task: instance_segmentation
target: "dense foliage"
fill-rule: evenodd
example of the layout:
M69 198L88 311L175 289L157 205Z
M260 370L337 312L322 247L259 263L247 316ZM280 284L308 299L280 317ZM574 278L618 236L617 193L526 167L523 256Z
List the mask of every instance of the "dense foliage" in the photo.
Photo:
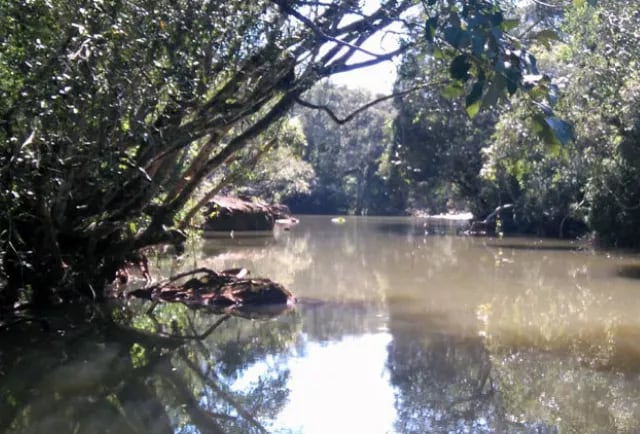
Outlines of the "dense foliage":
M396 177L405 180L404 185L405 206L411 209L424 210L433 213L445 212L449 209L470 208L477 212L477 199L483 184L479 174L482 166L481 148L485 146L493 131L496 118L496 113L487 109L471 120L463 111L464 99L460 97L447 97L445 86L436 83L446 83L447 77L441 65L428 58L424 60L419 53L408 53L404 59L396 87L409 85L410 77L425 71L434 85L396 100L398 114L394 122L394 156L397 169Z
M636 213L638 176L637 166L632 155L637 146L637 130L638 114L634 108L638 99L637 72L634 63L638 57L637 37L631 27L637 28L639 8L634 2L600 2L597 8L586 5L566 11L560 27L565 37L537 56L541 65L552 71L562 85L558 109L575 127L575 141L564 146L547 146L532 136L521 116L522 106L501 117L495 135L487 148L484 172L485 178L496 185L511 185L507 200L518 205L523 228L552 235L563 235L567 221L585 222L601 237L612 244L631 246L640 242L636 228L640 214Z
M519 14L523 20L512 30L523 40L530 39L536 58L536 68L554 78L541 80L550 91L543 102L535 88L510 100L508 109L487 106L485 111L471 121L460 115L456 107L469 104L469 95L460 95L446 73L457 74L456 64L441 60L429 47L409 50L405 54L396 87L403 88L414 84L418 76L437 85L396 101L399 115L395 120L396 145L407 184L407 203L438 210L467 207L482 219L500 205L513 204L508 214L512 230L555 236L575 236L590 228L605 242L621 246L639 246L640 215L638 141L638 43L639 5L630 1L604 1L545 4L538 2L522 2ZM553 104L558 117L544 115L547 125L555 125L573 140L563 140L563 133L549 140L539 109L546 113L546 103ZM570 122L572 127L559 122L560 117Z

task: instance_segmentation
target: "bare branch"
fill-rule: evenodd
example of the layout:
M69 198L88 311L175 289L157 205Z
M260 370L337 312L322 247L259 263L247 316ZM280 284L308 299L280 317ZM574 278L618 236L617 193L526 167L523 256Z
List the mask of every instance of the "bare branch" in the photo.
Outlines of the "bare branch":
M563 9L567 7L569 6L564 4L556 5L544 2L540 0L531 0L535 3L545 7L556 9Z
M321 29L312 21L291 7L283 0L274 0L275 3L284 11L288 14L294 17L313 30L313 31L321 40L330 41L342 46L350 48L353 50L361 52L375 58L383 57L386 54L375 53L365 49L360 46L352 44L344 40L332 36L326 33Z
M154 222L151 229L152 231L154 224L160 227L165 217L172 214L183 206L200 183L205 177L222 164L236 152L243 148L248 142L256 137L286 113L304 89L300 88L285 95L263 116L254 124L242 133L230 141L223 149L210 159L192 176L190 181L184 186L182 190L173 197L168 197L158 214L154 215ZM138 243L144 243L144 235L136 241Z
M297 103L305 107L313 109L317 109L325 111L334 122L341 125L346 123L362 112L379 103L392 98L403 96L423 88L433 86L435 83L424 84L412 87L406 90L383 96L375 99L363 105L343 118L339 118L327 105L319 105L308 102L299 98L295 99Z
M384 55L379 56L376 58L361 62L350 64L346 64L346 62L350 56L350 54L343 56L338 64L330 65L320 69L320 75L324 77L338 73L350 71L375 65L384 61L388 61L401 54L408 49L408 46L402 46L397 49Z

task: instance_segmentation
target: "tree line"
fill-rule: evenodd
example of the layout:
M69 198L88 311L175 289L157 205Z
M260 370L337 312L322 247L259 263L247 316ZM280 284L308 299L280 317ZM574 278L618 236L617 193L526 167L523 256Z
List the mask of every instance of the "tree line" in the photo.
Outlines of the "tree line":
M401 214L421 209L433 213L466 209L482 220L501 205L514 205L501 215L504 228L515 232L557 237L573 237L591 232L606 244L636 248L640 242L640 163L638 146L640 135L638 63L640 56L637 31L640 7L633 1L602 1L595 5L586 2L543 4L536 2L521 4L516 12L522 18L513 30L529 43L539 71L554 79L547 81L557 118L546 117L572 139L550 136L540 125L535 85L531 92L517 94L503 104L489 105L471 118L468 112L469 94L452 76L459 74L456 64L429 45L413 46L403 54L394 91L399 93L422 82L433 84L386 102L344 127L336 126L329 115L304 108L297 109L307 140L302 158L314 167L316 175L311 190L287 199L294 209L303 212ZM319 105L329 105L340 114L351 111L376 95L361 96L362 92L327 84L312 88L307 97Z

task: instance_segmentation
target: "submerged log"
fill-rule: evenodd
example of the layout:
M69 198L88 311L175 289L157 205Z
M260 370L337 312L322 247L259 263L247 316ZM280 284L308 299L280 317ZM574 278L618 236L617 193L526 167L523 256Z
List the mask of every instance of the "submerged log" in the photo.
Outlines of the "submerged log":
M295 303L295 298L292 293L281 285L267 278L247 278L249 272L245 269L235 269L218 272L206 268L202 268L181 274L152 286L129 292L127 296L152 300L159 302L179 302L191 307L207 307L217 312L237 313L246 316L251 316L251 311L263 307L279 307L274 310L279 313Z

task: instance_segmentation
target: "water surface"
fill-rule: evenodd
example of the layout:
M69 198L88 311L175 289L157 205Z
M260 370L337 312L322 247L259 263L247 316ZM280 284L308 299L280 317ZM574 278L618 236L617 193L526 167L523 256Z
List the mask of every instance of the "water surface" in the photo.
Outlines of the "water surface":
M397 218L348 218L345 224L332 224L328 217L302 217L301 224L289 232L277 231L275 238L211 240L198 248L198 255L174 267L250 268L252 275L270 277L291 289L302 300L296 308L271 321L229 317L202 339L161 339L157 336L200 336L222 317L174 304L158 306L151 316L144 314L148 306L139 302L94 313L112 319L97 327L71 327L61 316L51 320L51 331L44 333L32 327L4 337L0 349L0 431L14 432L223 433L402 433L459 432L572 433L639 432L640 426L640 256L618 252L595 252L576 243L513 238L497 239L437 235L420 220Z

